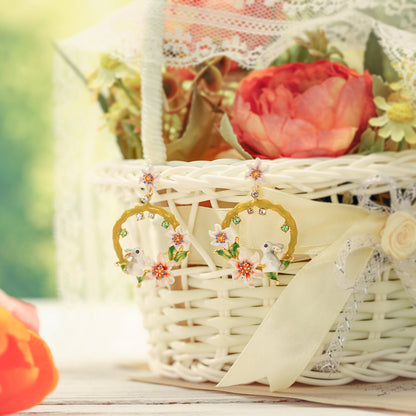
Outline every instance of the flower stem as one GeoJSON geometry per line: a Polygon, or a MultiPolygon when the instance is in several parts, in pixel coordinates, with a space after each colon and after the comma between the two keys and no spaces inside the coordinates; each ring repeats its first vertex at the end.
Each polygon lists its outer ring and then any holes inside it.
{"type": "Polygon", "coordinates": [[[397,150],[398,152],[402,150],[405,140],[404,137],[398,144],[397,150]]]}
{"type": "Polygon", "coordinates": [[[141,108],[137,102],[133,97],[130,91],[124,84],[121,79],[117,78],[116,81],[116,85],[122,89],[125,93],[131,102],[136,108],[137,110],[141,112],[141,108]]]}
{"type": "Polygon", "coordinates": [[[124,131],[127,135],[128,140],[127,141],[127,150],[126,159],[133,159],[142,158],[142,146],[140,138],[136,135],[132,126],[128,123],[122,121],[121,124],[124,131]]]}
{"type": "MultiPolygon", "coordinates": [[[[87,87],[88,89],[88,81],[87,79],[80,70],[55,42],[53,44],[54,48],[68,66],[72,69],[75,74],[87,87]]],[[[98,95],[98,101],[102,110],[104,113],[108,113],[108,105],[106,100],[103,94],[100,92],[98,95]]]]}

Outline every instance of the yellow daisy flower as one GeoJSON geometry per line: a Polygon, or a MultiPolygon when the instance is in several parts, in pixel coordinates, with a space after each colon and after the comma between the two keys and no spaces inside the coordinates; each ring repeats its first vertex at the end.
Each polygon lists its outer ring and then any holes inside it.
{"type": "Polygon", "coordinates": [[[397,102],[388,102],[382,97],[379,96],[374,99],[377,108],[383,111],[383,114],[369,120],[369,125],[376,127],[381,127],[378,134],[385,139],[390,138],[396,142],[401,142],[403,139],[410,144],[416,144],[416,133],[413,127],[416,127],[416,115],[415,110],[411,103],[407,101],[397,102]]]}

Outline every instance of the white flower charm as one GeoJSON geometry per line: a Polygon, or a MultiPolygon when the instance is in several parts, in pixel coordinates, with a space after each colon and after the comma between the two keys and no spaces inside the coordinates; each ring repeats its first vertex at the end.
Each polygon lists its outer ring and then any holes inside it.
{"type": "Polygon", "coordinates": [[[172,284],[175,282],[175,278],[171,273],[172,268],[176,263],[173,261],[166,260],[162,254],[159,254],[156,262],[149,259],[146,260],[147,270],[145,278],[148,280],[156,280],[156,286],[158,287],[168,284],[166,283],[172,284]]]}
{"type": "Polygon", "coordinates": [[[175,230],[169,232],[169,235],[172,243],[176,250],[181,251],[187,249],[189,245],[189,243],[187,239],[188,235],[182,228],[181,226],[177,226],[175,230]]]}
{"type": "Polygon", "coordinates": [[[151,191],[155,188],[156,184],[159,179],[160,175],[159,174],[155,174],[154,171],[153,166],[149,166],[146,170],[142,170],[142,182],[145,186],[147,192],[151,191]]]}
{"type": "Polygon", "coordinates": [[[416,219],[406,212],[402,211],[397,211],[389,216],[387,220],[381,236],[381,247],[387,254],[392,256],[396,260],[403,260],[408,258],[416,252],[416,219]]]}
{"type": "Polygon", "coordinates": [[[256,159],[254,165],[253,163],[250,167],[249,165],[249,170],[245,177],[251,179],[253,183],[254,187],[260,185],[258,184],[264,182],[264,174],[268,171],[268,167],[262,167],[260,159],[256,159]]]}
{"type": "Polygon", "coordinates": [[[231,245],[235,242],[236,234],[230,226],[224,229],[219,224],[215,224],[215,231],[209,231],[209,235],[214,239],[210,242],[214,246],[220,247],[224,249],[229,249],[231,245]]]}
{"type": "Polygon", "coordinates": [[[255,253],[250,259],[242,250],[239,257],[230,259],[230,263],[232,264],[234,269],[232,273],[232,278],[235,280],[242,278],[246,283],[249,287],[254,287],[253,277],[263,277],[263,273],[256,269],[259,264],[259,254],[255,253]]]}

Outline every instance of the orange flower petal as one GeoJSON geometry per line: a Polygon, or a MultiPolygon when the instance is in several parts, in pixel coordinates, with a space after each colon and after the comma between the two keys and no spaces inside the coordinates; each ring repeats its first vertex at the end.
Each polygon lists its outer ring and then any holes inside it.
{"type": "MultiPolygon", "coordinates": [[[[28,341],[30,337],[27,329],[25,325],[21,321],[17,319],[5,308],[0,306],[0,339],[2,334],[4,335],[7,334],[17,338],[18,339],[24,341],[28,341]]],[[[0,354],[2,351],[1,346],[0,348],[0,354]]]]}
{"type": "Polygon", "coordinates": [[[304,119],[315,126],[318,130],[328,130],[332,128],[334,122],[336,107],[340,93],[346,83],[345,79],[337,77],[332,77],[319,84],[310,88],[301,95],[297,96],[293,117],[294,118],[304,119]]]}
{"type": "MultiPolygon", "coordinates": [[[[303,136],[312,136],[316,134],[316,128],[310,123],[301,119],[293,119],[281,117],[277,115],[266,115],[261,117],[266,131],[270,141],[283,153],[285,153],[284,149],[294,140],[303,136]]],[[[277,156],[268,156],[272,158],[277,156]]]]}
{"type": "Polygon", "coordinates": [[[33,406],[40,403],[56,386],[58,378],[58,373],[54,365],[51,353],[46,343],[41,339],[39,335],[29,330],[6,310],[0,306],[0,415],[10,414],[33,406]]]}
{"type": "Polygon", "coordinates": [[[318,136],[318,148],[322,150],[327,152],[327,156],[338,156],[344,154],[348,149],[353,141],[357,128],[353,127],[346,127],[342,128],[333,129],[328,131],[319,131],[318,136]]]}
{"type": "Polygon", "coordinates": [[[365,80],[363,77],[359,78],[354,78],[350,77],[346,83],[340,94],[336,110],[335,122],[334,126],[335,128],[350,127],[354,127],[358,128],[360,125],[362,112],[365,104],[366,89],[365,80]]]}
{"type": "Polygon", "coordinates": [[[368,119],[375,114],[372,90],[372,79],[368,71],[362,75],[341,64],[322,60],[312,64],[292,63],[253,72],[242,81],[237,89],[232,116],[232,125],[240,143],[252,156],[274,158],[283,156],[290,157],[340,156],[353,147],[368,123],[368,119]],[[257,119],[262,121],[263,129],[257,119]]]}
{"type": "Polygon", "coordinates": [[[7,335],[7,347],[3,354],[0,355],[0,368],[2,372],[18,367],[21,368],[31,368],[33,365],[33,359],[28,343],[25,341],[20,341],[13,336],[7,335]]]}
{"type": "Polygon", "coordinates": [[[355,128],[343,128],[341,129],[335,129],[327,131],[317,131],[316,133],[307,135],[307,134],[299,136],[288,142],[286,146],[282,150],[282,155],[288,157],[302,158],[313,157],[335,157],[344,154],[346,150],[350,147],[357,129],[355,128]]]}
{"type": "Polygon", "coordinates": [[[14,317],[18,319],[22,322],[30,329],[37,333],[39,332],[39,320],[36,308],[35,306],[28,303],[7,295],[4,291],[0,290],[0,306],[10,311],[14,317]]]}

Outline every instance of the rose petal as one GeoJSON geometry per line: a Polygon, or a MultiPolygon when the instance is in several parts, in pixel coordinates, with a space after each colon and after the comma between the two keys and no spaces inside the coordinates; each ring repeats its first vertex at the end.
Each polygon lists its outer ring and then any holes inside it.
{"type": "Polygon", "coordinates": [[[352,148],[368,124],[369,118],[376,116],[375,107],[373,100],[371,75],[366,71],[363,76],[341,64],[322,60],[312,64],[300,63],[292,63],[253,72],[242,81],[238,87],[233,112],[233,128],[241,144],[253,156],[273,158],[284,156],[299,157],[330,156],[338,156],[352,148]]]}
{"type": "Polygon", "coordinates": [[[277,146],[269,140],[264,126],[262,121],[258,115],[249,112],[243,131],[238,127],[234,130],[245,150],[254,156],[258,154],[262,155],[264,157],[269,157],[274,158],[279,157],[279,151],[277,146]]]}
{"type": "Polygon", "coordinates": [[[336,108],[334,128],[353,127],[359,128],[361,121],[361,117],[365,101],[366,91],[366,86],[364,78],[356,78],[350,77],[342,89],[336,108]]]}
{"type": "Polygon", "coordinates": [[[322,84],[313,86],[296,98],[294,109],[293,117],[303,119],[314,125],[317,129],[324,130],[330,130],[334,123],[335,110],[340,94],[340,93],[346,82],[343,78],[335,77],[331,77],[323,82],[322,84]]]}
{"type": "Polygon", "coordinates": [[[345,153],[350,146],[353,141],[357,129],[352,127],[347,128],[343,128],[333,129],[329,131],[318,131],[318,148],[327,151],[327,156],[338,156],[345,153]]]}
{"type": "MultiPolygon", "coordinates": [[[[277,115],[266,115],[261,118],[263,122],[268,138],[281,153],[282,151],[282,155],[286,156],[284,149],[291,144],[294,140],[304,136],[313,136],[316,132],[316,128],[305,120],[284,118],[277,115]]],[[[314,142],[310,145],[305,142],[304,144],[309,148],[314,147],[314,142]]]]}
{"type": "Polygon", "coordinates": [[[308,157],[335,157],[344,154],[353,140],[356,130],[355,128],[346,128],[342,129],[335,129],[328,131],[319,131],[313,134],[298,136],[281,149],[282,155],[289,157],[305,158],[308,157]]]}
{"type": "Polygon", "coordinates": [[[290,117],[292,112],[293,96],[291,92],[286,88],[282,84],[275,89],[264,89],[261,96],[259,98],[257,104],[253,110],[254,113],[263,115],[276,113],[283,117],[290,117]]]}

